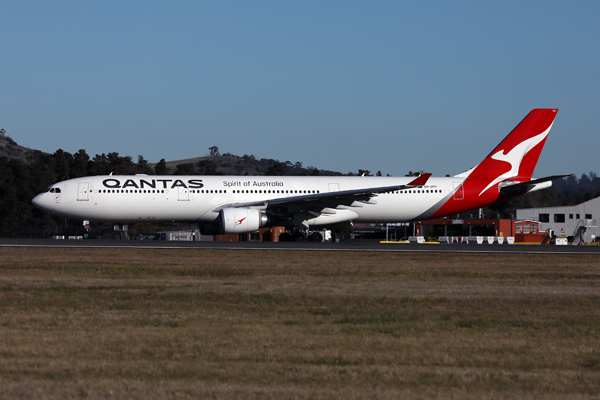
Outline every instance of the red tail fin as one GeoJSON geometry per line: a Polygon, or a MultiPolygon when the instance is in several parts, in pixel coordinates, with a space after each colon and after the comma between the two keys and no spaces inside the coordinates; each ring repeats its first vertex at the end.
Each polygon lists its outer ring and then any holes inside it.
{"type": "Polygon", "coordinates": [[[483,189],[482,193],[489,188],[502,181],[509,179],[524,181],[531,179],[535,167],[549,132],[557,113],[558,109],[533,109],[513,130],[478,166],[464,174],[458,175],[473,178],[490,178],[489,184],[483,189]]]}

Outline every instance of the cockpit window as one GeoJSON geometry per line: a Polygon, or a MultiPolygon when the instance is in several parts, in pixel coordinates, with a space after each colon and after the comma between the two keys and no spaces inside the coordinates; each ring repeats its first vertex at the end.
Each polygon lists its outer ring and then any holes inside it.
{"type": "Polygon", "coordinates": [[[48,192],[53,193],[61,193],[61,189],[59,188],[50,188],[49,187],[48,192]]]}

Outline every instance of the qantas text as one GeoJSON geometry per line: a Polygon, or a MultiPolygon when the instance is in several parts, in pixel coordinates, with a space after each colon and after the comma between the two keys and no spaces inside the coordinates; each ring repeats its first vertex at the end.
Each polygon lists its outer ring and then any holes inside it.
{"type": "Polygon", "coordinates": [[[156,189],[166,189],[180,187],[194,189],[204,188],[202,180],[194,179],[187,180],[186,182],[178,179],[152,179],[146,180],[142,179],[138,180],[128,179],[122,183],[119,179],[110,178],[103,181],[104,188],[105,187],[113,189],[120,188],[136,188],[141,189],[145,188],[156,189]]]}

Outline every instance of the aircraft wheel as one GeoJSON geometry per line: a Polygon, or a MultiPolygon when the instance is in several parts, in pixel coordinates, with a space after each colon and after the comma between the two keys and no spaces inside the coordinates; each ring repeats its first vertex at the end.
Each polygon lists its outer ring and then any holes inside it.
{"type": "Polygon", "coordinates": [[[309,235],[309,241],[314,242],[322,242],[323,238],[322,234],[319,232],[313,232],[313,233],[309,235]]]}
{"type": "Polygon", "coordinates": [[[307,236],[302,232],[296,232],[294,236],[295,241],[307,241],[307,236]]]}

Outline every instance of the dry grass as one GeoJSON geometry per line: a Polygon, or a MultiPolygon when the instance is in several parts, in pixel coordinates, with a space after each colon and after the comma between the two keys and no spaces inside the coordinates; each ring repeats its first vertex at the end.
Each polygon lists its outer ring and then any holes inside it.
{"type": "Polygon", "coordinates": [[[176,250],[31,249],[3,248],[0,257],[0,398],[278,398],[598,398],[600,390],[600,264],[596,256],[520,255],[485,255],[176,250]]]}

